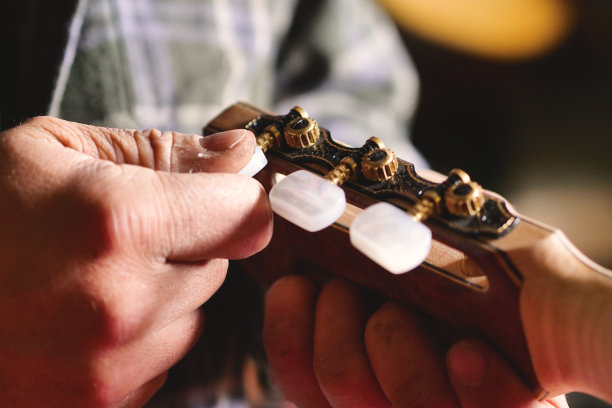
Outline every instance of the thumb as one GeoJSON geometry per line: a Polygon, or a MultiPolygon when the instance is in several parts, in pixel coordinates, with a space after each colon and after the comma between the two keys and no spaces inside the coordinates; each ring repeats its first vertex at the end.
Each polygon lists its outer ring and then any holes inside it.
{"type": "Polygon", "coordinates": [[[31,136],[35,139],[45,139],[94,158],[106,160],[119,164],[129,164],[142,166],[156,170],[176,172],[222,172],[235,173],[244,167],[252,157],[256,144],[254,136],[251,132],[241,129],[218,133],[207,137],[170,131],[161,131],[156,129],[138,130],[100,127],[71,122],[51,117],[37,117],[12,130],[31,136]]]}

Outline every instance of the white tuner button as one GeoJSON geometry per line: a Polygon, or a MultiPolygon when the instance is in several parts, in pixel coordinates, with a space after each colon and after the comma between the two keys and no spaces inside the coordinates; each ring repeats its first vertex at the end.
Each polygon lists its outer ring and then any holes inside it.
{"type": "Polygon", "coordinates": [[[267,159],[264,153],[260,147],[256,145],[255,151],[252,157],[248,163],[237,173],[245,176],[252,177],[265,167],[267,163],[267,159]]]}
{"type": "Polygon", "coordinates": [[[410,215],[398,208],[388,203],[381,202],[369,207],[354,219],[350,227],[350,240],[355,247],[375,262],[394,274],[399,274],[410,271],[420,264],[428,255],[431,245],[431,232],[427,226],[413,219],[410,215]]]}
{"type": "Polygon", "coordinates": [[[344,211],[346,204],[344,192],[341,188],[331,183],[322,177],[305,170],[300,170],[288,175],[272,187],[269,196],[272,208],[275,213],[291,222],[308,231],[313,232],[320,230],[330,225],[337,220],[344,211]]]}

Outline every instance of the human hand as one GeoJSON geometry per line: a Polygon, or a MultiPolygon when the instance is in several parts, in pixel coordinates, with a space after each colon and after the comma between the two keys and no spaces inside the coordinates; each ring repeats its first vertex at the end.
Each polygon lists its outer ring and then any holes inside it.
{"type": "Polygon", "coordinates": [[[237,172],[249,161],[255,147],[254,136],[242,129],[204,138],[169,132],[108,129],[68,122],[52,118],[36,118],[0,135],[0,364],[0,406],[90,407],[142,405],[163,385],[167,370],[192,347],[204,326],[200,307],[224,281],[228,258],[244,258],[264,248],[271,236],[271,211],[263,188],[253,179],[228,173],[237,172]]]}
{"type": "Polygon", "coordinates": [[[388,302],[369,317],[359,289],[344,281],[336,280],[326,283],[319,292],[308,279],[298,276],[289,276],[276,281],[266,294],[264,342],[271,367],[285,396],[299,407],[319,407],[350,408],[368,407],[505,408],[568,407],[565,398],[561,396],[542,402],[535,400],[532,394],[501,356],[489,346],[476,339],[459,340],[446,352],[429,331],[428,322],[411,310],[396,303],[388,302]]]}

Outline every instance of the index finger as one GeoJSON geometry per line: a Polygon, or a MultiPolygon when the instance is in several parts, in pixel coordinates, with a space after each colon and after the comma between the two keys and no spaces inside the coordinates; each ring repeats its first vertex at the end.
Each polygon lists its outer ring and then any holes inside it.
{"type": "Polygon", "coordinates": [[[87,184],[86,189],[101,203],[106,225],[107,234],[116,247],[144,252],[155,257],[163,257],[169,261],[196,261],[216,258],[239,259],[249,256],[265,247],[271,238],[272,228],[272,214],[267,196],[262,186],[253,179],[243,176],[225,173],[197,173],[191,174],[158,172],[133,166],[105,166],[93,180],[81,177],[77,181],[87,184]]]}
{"type": "Polygon", "coordinates": [[[172,187],[168,186],[169,194],[167,198],[168,207],[173,207],[172,216],[166,220],[168,229],[174,233],[171,251],[166,255],[167,259],[184,261],[215,258],[242,259],[262,250],[270,241],[272,234],[272,212],[267,194],[259,182],[248,177],[230,174],[167,174],[162,176],[173,180],[172,187]]]}

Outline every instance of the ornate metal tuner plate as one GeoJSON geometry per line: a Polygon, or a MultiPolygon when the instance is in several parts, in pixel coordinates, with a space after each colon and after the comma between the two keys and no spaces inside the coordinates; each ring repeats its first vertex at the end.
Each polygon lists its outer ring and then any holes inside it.
{"type": "MultiPolygon", "coordinates": [[[[418,219],[439,222],[458,232],[473,235],[500,236],[506,233],[520,220],[508,211],[505,200],[485,191],[462,170],[452,170],[443,183],[435,183],[421,177],[416,173],[413,164],[398,158],[376,137],[370,138],[362,147],[350,147],[335,141],[328,130],[321,128],[301,107],[295,107],[286,115],[278,116],[262,111],[250,105],[240,103],[244,117],[238,120],[244,128],[252,131],[257,137],[258,144],[267,155],[277,157],[298,167],[323,175],[334,184],[344,184],[347,196],[366,204],[376,201],[388,201],[405,210],[418,219]]],[[[224,130],[225,125],[214,120],[205,128],[206,135],[224,130]]]]}

